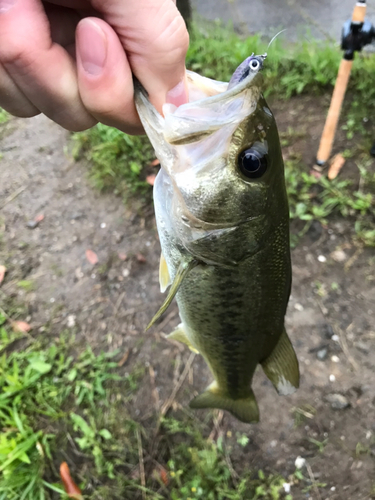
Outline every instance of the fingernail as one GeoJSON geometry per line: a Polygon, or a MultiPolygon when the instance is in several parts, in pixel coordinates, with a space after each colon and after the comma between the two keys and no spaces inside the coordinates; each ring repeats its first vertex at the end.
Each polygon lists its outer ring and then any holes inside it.
{"type": "Polygon", "coordinates": [[[77,46],[78,56],[85,72],[93,76],[98,76],[101,74],[104,67],[107,55],[107,39],[103,30],[93,21],[89,19],[85,19],[79,24],[77,32],[77,46]]]}
{"type": "Polygon", "coordinates": [[[185,78],[184,79],[180,81],[177,85],[168,92],[166,96],[166,103],[175,105],[177,107],[188,102],[188,94],[186,85],[185,78]]]}
{"type": "Polygon", "coordinates": [[[0,13],[4,13],[8,11],[11,7],[13,7],[16,2],[16,0],[0,0],[0,13]]]}

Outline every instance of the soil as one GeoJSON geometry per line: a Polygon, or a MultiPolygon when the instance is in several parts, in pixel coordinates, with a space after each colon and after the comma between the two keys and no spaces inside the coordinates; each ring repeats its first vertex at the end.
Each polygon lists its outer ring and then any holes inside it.
{"type": "MultiPolygon", "coordinates": [[[[22,318],[32,324],[34,331],[47,331],[56,336],[65,328],[95,349],[117,349],[130,354],[126,365],[129,373],[135,365],[143,364],[154,369],[155,383],[146,377],[134,403],[134,412],[143,423],[166,401],[174,387],[175,360],[180,359],[180,373],[191,355],[187,348],[166,340],[165,336],[179,322],[175,303],[159,323],[145,334],[144,328],[162,302],[158,281],[159,244],[152,211],[127,209],[120,198],[110,194],[99,194],[88,182],[86,164],[74,162],[67,152],[70,139],[70,134],[41,116],[28,120],[13,119],[1,129],[0,225],[4,234],[0,254],[0,263],[9,268],[1,290],[27,304],[29,317],[22,318]],[[27,292],[16,285],[21,280],[33,281],[34,291],[27,292]],[[97,265],[89,264],[86,250],[93,250],[99,259],[97,265]],[[40,215],[45,217],[33,230],[26,225],[40,215]]],[[[290,486],[294,499],[357,500],[372,498],[374,494],[375,436],[375,387],[374,383],[375,343],[375,249],[363,249],[353,240],[352,222],[341,219],[332,220],[325,226],[315,223],[293,251],[293,287],[286,322],[287,329],[299,357],[301,373],[301,387],[293,396],[279,397],[261,371],[257,371],[253,386],[261,412],[261,423],[251,426],[241,424],[225,412],[220,425],[224,433],[231,430],[234,449],[232,460],[235,468],[261,469],[287,476],[294,472],[297,456],[307,459],[307,472],[316,484],[325,483],[319,492],[313,487],[307,493],[298,485],[290,486]],[[250,439],[245,449],[235,444],[236,433],[246,434],[250,439]]],[[[300,98],[273,105],[281,133],[291,127],[304,130],[304,135],[294,140],[293,146],[311,166],[318,145],[327,99],[300,98]]],[[[177,395],[171,414],[204,388],[210,380],[208,369],[200,357],[196,356],[189,374],[177,395]]],[[[343,175],[350,175],[352,165],[350,161],[344,166],[343,175]]],[[[345,147],[345,138],[339,136],[335,148],[345,147]]],[[[283,150],[287,157],[290,153],[290,145],[283,150]]],[[[204,411],[196,413],[203,418],[204,411]]]]}

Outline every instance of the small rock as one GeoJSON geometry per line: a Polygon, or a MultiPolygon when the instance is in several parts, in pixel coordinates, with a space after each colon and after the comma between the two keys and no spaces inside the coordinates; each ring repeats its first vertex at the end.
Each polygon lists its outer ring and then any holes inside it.
{"type": "Polygon", "coordinates": [[[71,215],[71,220],[78,220],[82,218],[83,216],[84,218],[84,213],[82,212],[75,212],[77,213],[73,213],[72,217],[71,215]]]}
{"type": "Polygon", "coordinates": [[[316,355],[318,360],[323,361],[327,358],[328,354],[328,350],[327,348],[323,348],[319,350],[316,355]]]}
{"type": "Polygon", "coordinates": [[[347,255],[346,254],[343,250],[337,250],[331,253],[331,255],[332,259],[337,262],[339,263],[343,262],[347,259],[347,255]]]}
{"type": "Polygon", "coordinates": [[[136,257],[138,262],[141,263],[146,263],[146,258],[143,254],[139,253],[138,253],[136,257]]]}
{"type": "Polygon", "coordinates": [[[295,461],[295,466],[297,469],[301,469],[305,466],[306,462],[306,459],[300,456],[298,456],[295,461]]]}
{"type": "Polygon", "coordinates": [[[76,316],[74,315],[69,315],[67,318],[67,324],[68,328],[72,328],[75,327],[76,323],[76,316]]]}
{"type": "Polygon", "coordinates": [[[339,357],[335,355],[334,354],[331,358],[331,361],[335,363],[339,363],[340,361],[339,357]]]}
{"type": "Polygon", "coordinates": [[[303,305],[299,304],[301,303],[296,303],[294,306],[296,310],[302,312],[304,309],[303,305]]]}
{"type": "Polygon", "coordinates": [[[322,332],[323,335],[322,336],[327,339],[331,339],[334,334],[333,330],[331,326],[332,325],[326,324],[323,325],[322,332]]]}
{"type": "Polygon", "coordinates": [[[82,279],[84,276],[84,274],[81,268],[77,268],[75,271],[75,276],[77,280],[82,279]]]}
{"type": "Polygon", "coordinates": [[[115,243],[119,243],[123,240],[124,236],[124,234],[117,231],[114,231],[112,237],[113,235],[113,238],[115,242],[115,243]]]}
{"type": "Polygon", "coordinates": [[[321,255],[318,256],[318,261],[322,263],[325,263],[327,260],[325,256],[321,255]]]}
{"type": "Polygon", "coordinates": [[[345,409],[350,406],[350,404],[346,397],[340,394],[336,393],[332,394],[330,394],[325,397],[326,401],[330,403],[332,408],[334,409],[341,410],[345,409]]]}
{"type": "Polygon", "coordinates": [[[286,494],[290,493],[291,489],[291,484],[289,483],[283,483],[283,486],[285,493],[288,493],[286,494]]]}
{"type": "Polygon", "coordinates": [[[368,354],[370,350],[369,346],[363,342],[361,341],[359,341],[354,343],[355,347],[360,351],[366,354],[368,354]]]}
{"type": "Polygon", "coordinates": [[[35,229],[39,224],[39,222],[35,220],[31,220],[26,223],[26,227],[30,229],[35,229]]]}
{"type": "Polygon", "coordinates": [[[336,378],[334,374],[330,374],[329,377],[330,382],[335,382],[336,380],[336,378]]]}
{"type": "Polygon", "coordinates": [[[106,223],[104,222],[100,224],[100,228],[104,229],[105,227],[106,229],[106,223]]]}

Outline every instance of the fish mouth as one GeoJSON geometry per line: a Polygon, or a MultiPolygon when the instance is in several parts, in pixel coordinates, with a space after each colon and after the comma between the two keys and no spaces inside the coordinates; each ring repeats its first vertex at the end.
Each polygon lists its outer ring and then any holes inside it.
{"type": "Polygon", "coordinates": [[[262,74],[249,74],[244,80],[229,88],[229,84],[210,80],[188,71],[187,75],[190,92],[190,101],[176,108],[168,104],[163,106],[164,120],[164,138],[171,146],[186,145],[191,144],[211,135],[222,128],[228,129],[229,134],[237,127],[240,122],[254,112],[259,99],[262,80],[262,74]]]}
{"type": "Polygon", "coordinates": [[[189,94],[189,102],[178,107],[170,104],[164,104],[162,116],[149,101],[147,92],[138,81],[134,80],[136,107],[145,130],[155,149],[156,153],[164,168],[171,173],[168,165],[174,155],[174,147],[195,143],[221,129],[226,129],[229,137],[238,124],[254,112],[261,94],[261,89],[263,78],[260,72],[250,72],[248,76],[230,88],[228,83],[218,81],[201,76],[187,69],[187,78],[189,94]]]}

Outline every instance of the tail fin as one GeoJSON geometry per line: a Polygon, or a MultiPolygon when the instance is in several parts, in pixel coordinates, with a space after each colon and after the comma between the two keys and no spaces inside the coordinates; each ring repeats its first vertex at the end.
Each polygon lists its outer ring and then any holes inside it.
{"type": "Polygon", "coordinates": [[[286,331],[284,330],[276,346],[271,354],[262,364],[263,369],[266,375],[273,384],[277,391],[281,395],[291,395],[299,386],[299,370],[298,361],[294,350],[286,331]]]}
{"type": "Polygon", "coordinates": [[[219,391],[215,390],[210,385],[205,392],[199,395],[191,401],[189,406],[194,409],[199,409],[212,408],[225,410],[231,413],[239,420],[245,423],[255,423],[259,421],[259,409],[253,392],[250,388],[248,397],[237,399],[232,399],[228,396],[222,395],[219,391]]]}

